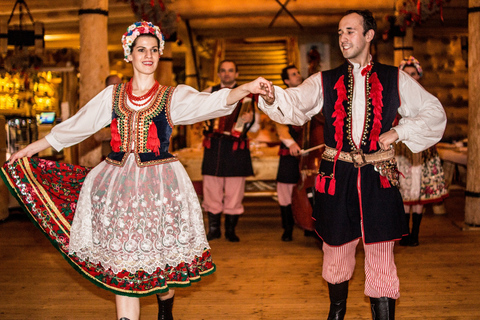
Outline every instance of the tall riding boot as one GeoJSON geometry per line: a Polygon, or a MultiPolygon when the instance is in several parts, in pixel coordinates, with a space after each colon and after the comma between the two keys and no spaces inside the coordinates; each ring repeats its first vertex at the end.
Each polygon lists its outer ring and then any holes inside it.
{"type": "Polygon", "coordinates": [[[235,232],[235,228],[237,224],[239,217],[239,215],[235,215],[225,214],[225,237],[231,242],[238,242],[240,241],[238,237],[236,236],[235,232]]]}
{"type": "Polygon", "coordinates": [[[220,228],[221,222],[221,213],[215,214],[208,212],[208,216],[209,224],[208,222],[209,228],[209,230],[207,236],[207,240],[211,240],[216,239],[221,237],[221,232],[220,228]]]}
{"type": "Polygon", "coordinates": [[[410,240],[410,246],[418,246],[419,244],[419,238],[418,240],[420,224],[422,219],[422,213],[418,214],[417,213],[413,213],[412,216],[412,228],[410,240]]]}
{"type": "MultiPolygon", "coordinates": [[[[410,243],[410,234],[403,236],[399,243],[402,246],[408,246],[410,243]]],[[[408,229],[409,231],[410,229],[410,213],[406,213],[405,216],[406,221],[408,229]]]]}
{"type": "Polygon", "coordinates": [[[370,297],[371,306],[372,314],[372,320],[395,320],[395,304],[396,300],[391,298],[386,297],[374,298],[370,297]]]}
{"type": "Polygon", "coordinates": [[[291,205],[286,205],[288,206],[280,206],[281,212],[282,222],[282,226],[284,230],[284,232],[281,238],[282,241],[292,241],[292,236],[294,224],[294,221],[292,209],[291,205]]]}
{"type": "Polygon", "coordinates": [[[172,309],[173,309],[174,295],[170,298],[165,300],[161,300],[159,296],[157,294],[157,299],[159,307],[158,320],[173,320],[172,309]]]}
{"type": "Polygon", "coordinates": [[[346,312],[346,302],[348,294],[348,281],[346,281],[338,284],[334,284],[328,283],[330,302],[330,309],[329,314],[327,320],[343,320],[346,312]]]}

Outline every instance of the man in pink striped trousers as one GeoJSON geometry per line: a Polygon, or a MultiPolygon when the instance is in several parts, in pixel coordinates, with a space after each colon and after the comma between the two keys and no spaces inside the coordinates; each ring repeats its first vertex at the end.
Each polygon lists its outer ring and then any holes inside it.
{"type": "Polygon", "coordinates": [[[365,294],[370,298],[373,320],[393,320],[395,313],[395,302],[399,297],[399,282],[393,255],[394,242],[408,232],[404,217],[403,203],[398,187],[398,174],[392,144],[401,140],[414,152],[419,152],[433,145],[441,139],[446,125],[446,117],[441,103],[404,72],[372,60],[370,45],[376,33],[376,22],[369,10],[351,10],[340,20],[338,29],[339,45],[345,60],[344,64],[334,69],[312,75],[296,88],[281,89],[275,86],[269,94],[260,98],[259,107],[273,120],[283,124],[302,125],[321,111],[325,117],[324,135],[326,147],[322,157],[316,185],[315,205],[313,215],[316,231],[323,240],[324,259],[322,276],[328,283],[330,302],[329,320],[345,319],[348,284],[355,269],[355,249],[361,239],[365,252],[365,294]],[[398,111],[402,118],[397,127],[391,128],[398,111]]]}

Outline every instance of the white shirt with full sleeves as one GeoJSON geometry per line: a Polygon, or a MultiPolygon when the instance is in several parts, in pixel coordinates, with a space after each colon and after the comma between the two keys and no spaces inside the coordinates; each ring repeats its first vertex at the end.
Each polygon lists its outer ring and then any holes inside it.
{"type": "MultiPolygon", "coordinates": [[[[403,71],[399,71],[398,85],[401,105],[397,112],[403,117],[395,128],[399,137],[398,141],[402,141],[414,152],[420,152],[437,143],[443,135],[446,125],[446,114],[439,100],[427,91],[417,82],[403,71]]],[[[273,104],[269,105],[261,98],[258,104],[259,108],[267,114],[274,121],[284,124],[303,125],[322,110],[324,101],[321,71],[309,77],[298,87],[285,89],[275,86],[275,100],[273,104]]],[[[365,116],[365,77],[361,75],[360,64],[353,64],[354,88],[352,118],[352,135],[357,145],[361,138],[365,116]]]]}
{"type": "MultiPolygon", "coordinates": [[[[45,137],[52,147],[58,151],[76,144],[84,140],[93,134],[111,123],[112,117],[112,98],[113,86],[109,86],[102,91],[92,99],[73,116],[53,128],[49,134],[45,137]]],[[[229,89],[223,89],[211,94],[210,93],[200,92],[193,88],[185,85],[178,85],[173,94],[170,107],[170,116],[174,125],[185,125],[200,122],[208,119],[220,117],[230,114],[234,109],[233,107],[236,103],[232,105],[227,105],[227,97],[230,91],[229,89]]],[[[139,110],[140,108],[134,105],[127,99],[128,106],[133,109],[139,110]]]]}

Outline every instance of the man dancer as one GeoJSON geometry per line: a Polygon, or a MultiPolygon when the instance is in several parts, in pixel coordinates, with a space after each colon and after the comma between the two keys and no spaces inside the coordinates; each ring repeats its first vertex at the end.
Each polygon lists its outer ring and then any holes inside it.
{"type": "Polygon", "coordinates": [[[284,90],[275,86],[274,96],[262,96],[258,106],[276,122],[301,125],[323,110],[326,120],[324,133],[326,145],[317,179],[314,214],[317,232],[323,240],[324,259],[322,276],[328,283],[331,304],[328,319],[344,319],[349,281],[353,274],[355,263],[355,248],[362,238],[365,252],[365,294],[370,297],[373,320],[394,319],[395,301],[399,296],[399,283],[393,254],[394,242],[407,233],[401,196],[397,188],[398,178],[392,143],[402,141],[414,152],[419,152],[438,142],[443,134],[446,123],[445,113],[440,102],[403,71],[372,61],[370,46],[376,31],[376,22],[369,10],[350,10],[340,21],[338,31],[340,49],[346,61],[338,68],[312,75],[298,87],[284,90]],[[397,111],[402,117],[398,126],[391,127],[397,111]]]}
{"type": "MultiPolygon", "coordinates": [[[[293,241],[292,235],[295,221],[294,220],[292,208],[292,199],[293,189],[300,178],[298,155],[300,155],[301,149],[297,142],[302,129],[291,125],[283,125],[276,122],[276,127],[277,133],[281,142],[279,153],[279,163],[276,180],[277,182],[277,192],[278,202],[280,206],[281,213],[282,225],[284,232],[281,237],[281,241],[293,241]]],[[[288,88],[296,87],[303,82],[303,78],[297,68],[293,65],[289,65],[282,70],[281,76],[284,83],[288,88]]]]}
{"type": "MultiPolygon", "coordinates": [[[[247,134],[248,131],[256,132],[260,126],[255,123],[255,106],[257,97],[250,96],[241,100],[231,115],[205,122],[207,127],[204,131],[204,155],[202,164],[203,186],[203,209],[208,212],[209,226],[207,239],[212,240],[221,237],[220,223],[222,211],[225,215],[225,237],[232,242],[238,242],[239,238],[234,232],[240,215],[245,211],[242,204],[244,195],[245,181],[247,176],[253,175],[253,171],[247,134]]],[[[221,84],[206,89],[205,92],[214,92],[224,88],[235,88],[238,75],[237,67],[234,61],[225,60],[219,63],[218,74],[221,84]]]]}

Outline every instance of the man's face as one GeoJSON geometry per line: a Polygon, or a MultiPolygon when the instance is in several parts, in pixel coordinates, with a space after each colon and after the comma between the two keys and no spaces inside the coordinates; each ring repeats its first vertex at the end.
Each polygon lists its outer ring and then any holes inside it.
{"type": "Polygon", "coordinates": [[[235,71],[235,64],[232,62],[225,61],[227,62],[224,62],[220,65],[218,75],[223,86],[229,87],[232,86],[235,82],[235,81],[238,76],[238,72],[235,71]]]}
{"type": "Polygon", "coordinates": [[[298,70],[299,69],[293,68],[287,70],[288,75],[288,79],[285,79],[285,82],[288,87],[296,87],[302,83],[303,82],[303,78],[298,70]]]}
{"type": "Polygon", "coordinates": [[[362,63],[364,58],[369,54],[369,44],[372,39],[373,41],[374,31],[370,30],[363,36],[364,29],[363,26],[363,17],[356,13],[352,13],[343,17],[339,24],[338,32],[340,49],[344,57],[345,58],[357,63],[362,63]]]}

